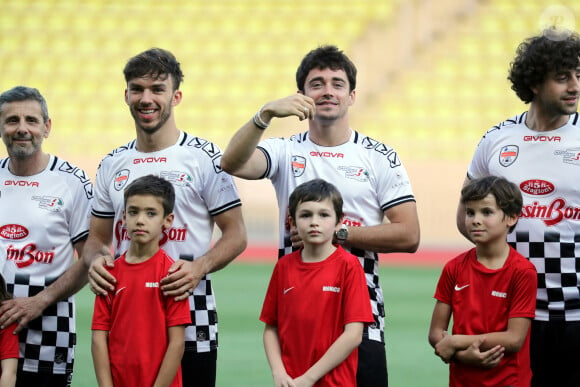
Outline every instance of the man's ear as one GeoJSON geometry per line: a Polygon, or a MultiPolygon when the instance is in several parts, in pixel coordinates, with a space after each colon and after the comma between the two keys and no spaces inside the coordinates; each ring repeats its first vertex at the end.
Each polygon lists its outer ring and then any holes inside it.
{"type": "Polygon", "coordinates": [[[182,93],[180,90],[176,90],[175,92],[174,90],[172,101],[172,106],[177,106],[182,100],[182,93]]]}
{"type": "Polygon", "coordinates": [[[51,131],[52,123],[51,119],[49,117],[45,124],[45,131],[43,135],[44,138],[48,138],[51,131]]]}

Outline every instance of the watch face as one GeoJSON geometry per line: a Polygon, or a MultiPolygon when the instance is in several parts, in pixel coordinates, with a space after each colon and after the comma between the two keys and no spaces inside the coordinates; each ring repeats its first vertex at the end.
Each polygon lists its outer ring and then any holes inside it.
{"type": "Polygon", "coordinates": [[[348,236],[348,233],[347,229],[341,228],[336,233],[336,235],[337,239],[342,240],[346,240],[348,236]]]}

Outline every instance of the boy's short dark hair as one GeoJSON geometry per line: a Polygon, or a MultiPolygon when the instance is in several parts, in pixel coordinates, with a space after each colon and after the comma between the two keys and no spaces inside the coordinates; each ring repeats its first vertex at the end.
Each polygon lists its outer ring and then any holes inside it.
{"type": "Polygon", "coordinates": [[[296,75],[297,89],[304,93],[306,79],[310,71],[314,69],[319,69],[344,70],[347,76],[349,83],[349,91],[353,91],[356,87],[356,80],[357,70],[354,64],[343,52],[333,45],[324,45],[326,46],[321,46],[309,52],[303,59],[297,70],[296,75]]]}
{"type": "Polygon", "coordinates": [[[180,64],[172,53],[166,50],[159,48],[151,48],[131,58],[125,66],[123,72],[127,83],[133,79],[149,76],[154,79],[166,79],[167,76],[171,76],[173,80],[173,91],[178,90],[183,79],[183,75],[180,64]]]}
{"type": "Polygon", "coordinates": [[[164,217],[173,212],[175,201],[175,191],[173,186],[169,181],[154,175],[147,175],[136,179],[127,186],[124,192],[124,204],[126,205],[128,198],[138,195],[150,195],[161,199],[164,212],[164,217]]]}
{"type": "Polygon", "coordinates": [[[38,89],[30,87],[22,86],[16,86],[11,89],[4,91],[0,96],[0,113],[2,109],[4,104],[8,103],[32,100],[36,101],[40,104],[42,117],[45,124],[49,119],[48,109],[46,100],[41,94],[38,89]]]}
{"type": "Polygon", "coordinates": [[[343,200],[341,195],[337,188],[332,184],[322,179],[314,179],[312,180],[298,185],[291,194],[289,200],[289,214],[294,220],[296,217],[296,211],[299,204],[305,202],[313,201],[318,202],[326,199],[330,199],[333,205],[337,218],[337,223],[343,218],[343,200]]]}
{"type": "Polygon", "coordinates": [[[508,79],[511,83],[511,88],[522,101],[529,104],[534,99],[534,94],[532,88],[540,85],[551,71],[559,71],[573,69],[577,68],[580,63],[580,40],[579,35],[570,31],[557,31],[549,29],[544,31],[541,35],[532,37],[527,39],[518,46],[515,58],[511,64],[508,79]]]}
{"type": "MultiPolygon", "coordinates": [[[[519,217],[522,211],[523,201],[522,195],[519,187],[515,184],[502,177],[496,176],[488,176],[472,180],[461,189],[461,194],[460,203],[464,204],[469,201],[475,201],[484,199],[489,194],[493,195],[499,208],[502,210],[505,215],[519,217]]],[[[515,225],[508,230],[511,232],[515,225]]]]}

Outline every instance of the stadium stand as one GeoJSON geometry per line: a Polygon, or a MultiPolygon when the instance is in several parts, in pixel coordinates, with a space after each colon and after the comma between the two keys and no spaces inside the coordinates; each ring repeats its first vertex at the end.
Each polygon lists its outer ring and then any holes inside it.
{"type": "MultiPolygon", "coordinates": [[[[469,158],[482,133],[500,120],[526,109],[510,90],[506,78],[508,65],[520,40],[539,31],[546,19],[559,21],[551,0],[355,0],[330,2],[259,0],[165,0],[161,2],[150,0],[42,0],[4,0],[0,14],[0,90],[21,84],[37,87],[47,98],[53,121],[53,131],[45,148],[78,164],[93,176],[99,160],[112,148],[133,138],[132,121],[123,102],[124,82],[121,71],[128,57],[156,45],[171,50],[181,60],[185,75],[183,86],[184,98],[177,115],[178,125],[188,132],[198,134],[225,147],[233,131],[246,122],[265,101],[295,93],[294,76],[297,64],[308,50],[325,43],[336,44],[352,57],[359,69],[358,95],[351,117],[352,127],[396,148],[412,176],[418,201],[425,243],[457,243],[453,217],[455,201],[469,158]]],[[[276,221],[269,219],[270,210],[262,208],[264,202],[273,202],[273,194],[265,184],[259,194],[255,185],[239,185],[254,234],[272,236],[276,221]]],[[[297,120],[281,120],[273,123],[269,135],[283,135],[307,128],[297,120]]],[[[580,14],[580,5],[570,1],[563,19],[573,26],[574,15],[580,14]]],[[[0,158],[6,154],[2,146],[0,158]]]]}
{"type": "Polygon", "coordinates": [[[21,0],[3,2],[3,11],[0,15],[0,68],[4,76],[0,83],[2,90],[19,83],[37,86],[47,97],[55,123],[54,137],[59,141],[49,141],[46,146],[57,152],[70,154],[72,159],[92,154],[99,158],[114,146],[131,137],[132,123],[122,102],[123,80],[121,70],[127,58],[154,45],[172,50],[182,63],[185,75],[184,100],[178,114],[180,126],[193,133],[200,132],[224,147],[232,131],[246,121],[247,117],[266,100],[294,92],[292,77],[297,63],[305,51],[323,43],[331,42],[347,49],[370,21],[387,18],[396,1],[378,2],[367,0],[332,3],[298,0],[291,2],[256,0],[179,1],[126,1],[88,0],[81,2],[62,0],[21,0]]]}

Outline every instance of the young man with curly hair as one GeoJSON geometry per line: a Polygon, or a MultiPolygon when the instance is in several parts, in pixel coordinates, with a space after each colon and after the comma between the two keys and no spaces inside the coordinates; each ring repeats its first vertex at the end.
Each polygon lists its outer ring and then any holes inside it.
{"type": "MultiPolygon", "coordinates": [[[[527,39],[519,46],[508,77],[512,84],[512,88],[523,102],[530,105],[528,111],[513,117],[491,128],[480,141],[467,172],[467,180],[489,175],[500,175],[517,184],[523,195],[523,210],[514,232],[508,235],[508,242],[535,265],[538,275],[538,287],[535,319],[532,324],[531,349],[532,386],[577,386],[580,379],[580,369],[577,365],[577,357],[580,352],[580,191],[577,186],[580,179],[580,117],[577,111],[580,92],[580,38],[575,32],[546,30],[543,34],[527,39]]],[[[461,203],[458,208],[458,229],[467,237],[464,220],[465,208],[461,203]]]]}

